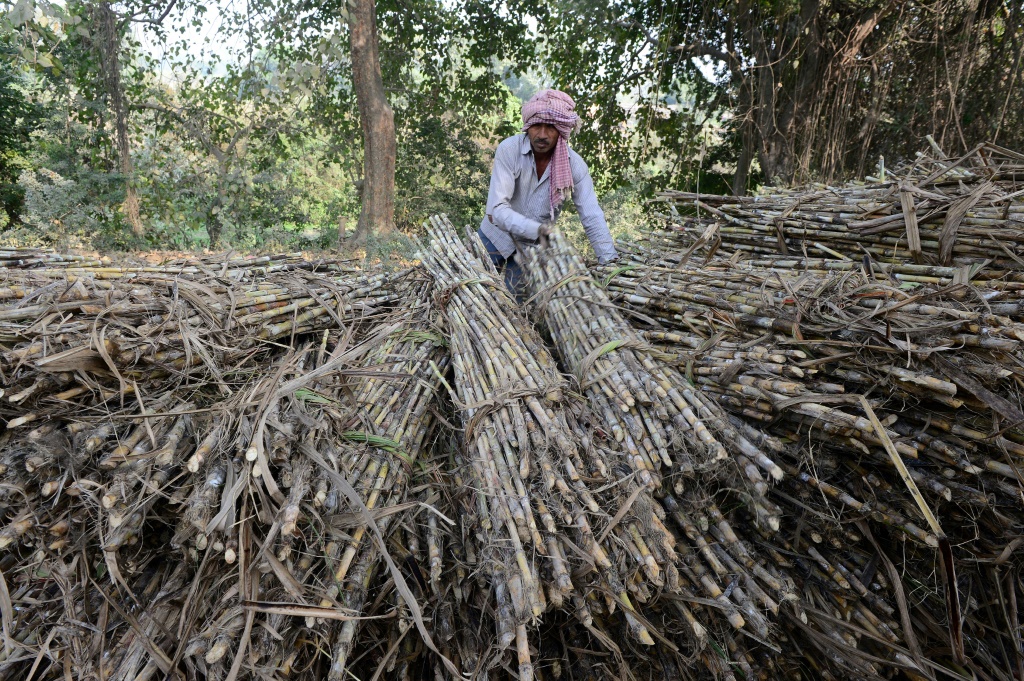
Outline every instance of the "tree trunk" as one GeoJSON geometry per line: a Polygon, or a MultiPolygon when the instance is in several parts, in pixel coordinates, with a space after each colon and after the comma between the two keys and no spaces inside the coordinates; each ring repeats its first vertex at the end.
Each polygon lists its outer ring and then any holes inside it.
{"type": "Polygon", "coordinates": [[[350,0],[348,5],[354,89],[360,114],[364,145],[364,181],[361,212],[355,234],[358,240],[376,233],[385,233],[394,230],[394,194],[397,147],[393,111],[386,97],[381,74],[374,0],[350,0]]]}
{"type": "Polygon", "coordinates": [[[736,196],[746,196],[750,167],[756,152],[752,123],[748,120],[743,123],[741,138],[741,147],[733,180],[732,193],[736,196]]]}
{"type": "Polygon", "coordinates": [[[206,213],[206,226],[210,241],[210,248],[215,248],[219,246],[223,232],[224,209],[227,202],[226,200],[225,183],[226,172],[222,166],[218,175],[217,193],[208,207],[206,213]]]}
{"type": "Polygon", "coordinates": [[[115,142],[118,152],[120,170],[125,179],[125,194],[124,208],[127,219],[134,233],[139,236],[144,232],[140,216],[138,198],[135,187],[128,132],[127,111],[120,76],[119,54],[121,41],[116,16],[108,2],[102,2],[96,6],[94,18],[98,32],[97,45],[108,103],[113,115],[115,130],[115,142]]]}

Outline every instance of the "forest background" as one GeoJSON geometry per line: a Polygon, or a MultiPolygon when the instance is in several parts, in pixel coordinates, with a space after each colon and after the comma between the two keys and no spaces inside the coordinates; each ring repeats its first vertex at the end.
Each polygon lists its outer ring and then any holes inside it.
{"type": "Polygon", "coordinates": [[[125,2],[3,0],[0,11],[0,245],[42,245],[109,250],[231,248],[332,248],[350,244],[354,232],[366,252],[397,252],[429,213],[447,212],[457,224],[477,224],[482,216],[493,150],[499,139],[519,131],[519,104],[541,87],[558,87],[573,95],[586,125],[572,143],[589,164],[614,233],[628,234],[644,222],[643,200],[664,187],[743,195],[766,183],[834,182],[913,160],[930,142],[953,156],[985,140],[1024,150],[1024,3],[1020,0],[723,0],[678,2],[567,0],[379,0],[129,0],[125,2]],[[360,126],[359,77],[383,87],[380,103],[394,120],[395,172],[391,220],[359,220],[365,195],[380,200],[381,188],[365,189],[366,131],[360,126]],[[361,46],[368,35],[380,54],[368,72],[361,46]]]}

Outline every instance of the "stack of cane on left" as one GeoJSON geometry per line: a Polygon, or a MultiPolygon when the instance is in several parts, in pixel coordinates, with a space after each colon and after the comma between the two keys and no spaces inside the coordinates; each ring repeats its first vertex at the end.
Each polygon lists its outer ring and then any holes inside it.
{"type": "Polygon", "coordinates": [[[85,679],[293,677],[311,673],[341,680],[360,664],[361,624],[388,621],[396,633],[429,616],[382,583],[418,589],[406,562],[387,562],[397,546],[417,546],[416,558],[440,555],[439,517],[421,510],[433,499],[428,487],[412,492],[414,480],[426,479],[436,424],[436,392],[449,363],[444,341],[434,330],[426,278],[418,271],[338,276],[348,265],[327,263],[322,274],[296,268],[267,271],[265,262],[227,274],[204,274],[204,263],[163,272],[44,268],[6,271],[2,288],[10,302],[0,313],[5,430],[0,436],[0,459],[5,481],[0,497],[4,518],[0,540],[5,647],[0,654],[0,676],[54,678],[69,670],[85,679]]]}

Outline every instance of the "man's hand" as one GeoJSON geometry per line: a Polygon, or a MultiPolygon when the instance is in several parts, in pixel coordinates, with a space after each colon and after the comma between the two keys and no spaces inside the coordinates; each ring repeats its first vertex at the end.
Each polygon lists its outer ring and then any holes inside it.
{"type": "Polygon", "coordinates": [[[538,230],[538,242],[541,247],[545,249],[549,246],[549,236],[553,230],[551,223],[544,222],[539,225],[538,230]]]}

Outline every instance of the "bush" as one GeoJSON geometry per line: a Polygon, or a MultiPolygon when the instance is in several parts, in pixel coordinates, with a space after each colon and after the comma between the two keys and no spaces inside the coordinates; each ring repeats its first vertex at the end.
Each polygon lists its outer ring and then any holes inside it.
{"type": "MultiPolygon", "coordinates": [[[[598,201],[604,211],[606,220],[613,238],[628,241],[635,239],[647,223],[642,190],[634,185],[627,185],[604,193],[598,191],[598,201]]],[[[567,201],[559,221],[558,226],[587,259],[591,259],[595,257],[580,220],[571,201],[567,201]]]]}

